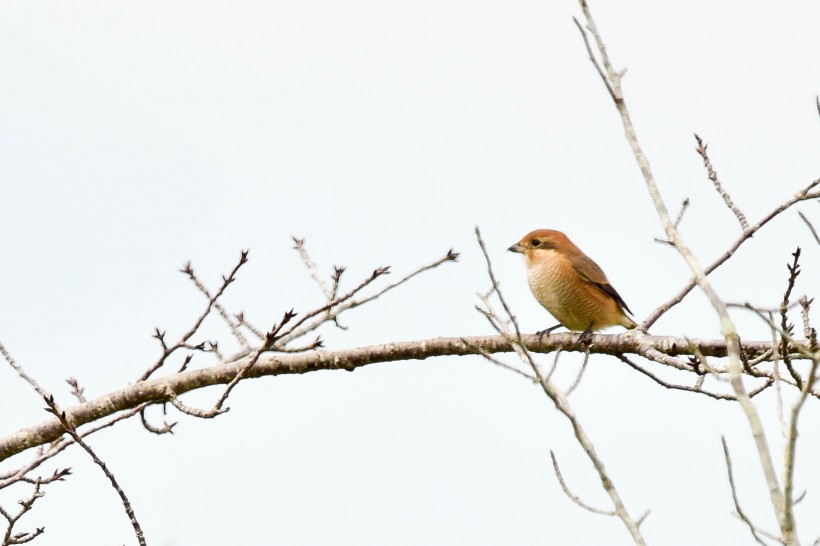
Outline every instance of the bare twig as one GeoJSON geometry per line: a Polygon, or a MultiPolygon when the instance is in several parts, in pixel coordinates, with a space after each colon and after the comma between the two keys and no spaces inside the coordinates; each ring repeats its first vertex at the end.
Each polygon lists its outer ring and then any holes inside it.
{"type": "MultiPolygon", "coordinates": [[[[141,375],[138,381],[144,381],[150,377],[154,372],[164,364],[167,358],[177,350],[184,347],[192,336],[196,333],[203,322],[210,313],[218,299],[222,296],[229,285],[235,281],[237,272],[248,260],[249,251],[243,250],[240,255],[240,259],[236,265],[227,276],[223,276],[223,281],[220,287],[209,299],[205,309],[195,321],[192,327],[186,332],[182,336],[176,344],[170,347],[167,346],[164,340],[164,333],[157,329],[155,337],[159,340],[163,349],[163,353],[158,360],[141,375]]],[[[188,261],[180,271],[192,279],[196,279],[192,265],[188,261]]]]}
{"type": "Polygon", "coordinates": [[[265,335],[263,332],[247,321],[244,315],[244,312],[239,312],[234,316],[238,323],[240,325],[246,328],[256,337],[261,341],[265,340],[265,335]]]}
{"type": "Polygon", "coordinates": [[[796,250],[793,254],[793,262],[787,265],[789,275],[786,288],[780,308],[781,324],[781,354],[784,364],[798,387],[802,389],[802,379],[793,366],[789,352],[789,338],[793,333],[793,324],[790,324],[787,319],[787,310],[791,293],[794,287],[796,280],[800,273],[799,259],[801,250],[798,246],[796,250]]]}
{"type": "Polygon", "coordinates": [[[552,378],[558,367],[559,360],[562,350],[561,348],[557,348],[554,354],[553,360],[548,372],[545,377],[546,382],[550,382],[552,378]]]}
{"type": "MultiPolygon", "coordinates": [[[[790,359],[800,358],[809,360],[813,360],[815,356],[809,340],[801,342],[793,337],[791,333],[787,330],[782,330],[779,326],[775,324],[774,320],[747,302],[742,308],[750,311],[754,313],[779,335],[785,338],[788,343],[786,348],[793,348],[794,351],[789,352],[790,359]]],[[[796,385],[794,379],[790,379],[790,383],[796,385]]],[[[776,340],[773,344],[777,345],[776,340]]],[[[780,378],[783,379],[788,379],[790,378],[780,378]]]]}
{"type": "Polygon", "coordinates": [[[574,22],[582,36],[590,61],[592,62],[603,82],[613,100],[617,102],[618,98],[609,80],[603,71],[597,59],[594,54],[588,39],[586,31],[576,17],[572,17],[574,22]]]}
{"type": "Polygon", "coordinates": [[[795,503],[793,497],[796,444],[798,436],[797,424],[800,413],[804,405],[808,395],[816,380],[818,365],[820,361],[820,355],[816,355],[812,363],[799,397],[792,407],[791,411],[783,464],[783,483],[784,511],[786,519],[786,524],[792,528],[795,526],[793,507],[795,503]]]}
{"type": "Polygon", "coordinates": [[[701,138],[696,133],[694,136],[698,145],[695,151],[700,155],[707,170],[708,178],[712,181],[715,188],[721,196],[727,206],[737,218],[743,231],[747,230],[749,226],[745,216],[733,202],[728,193],[723,188],[718,179],[717,174],[712,165],[707,152],[708,145],[704,144],[701,138]]]}
{"type": "Polygon", "coordinates": [[[730,487],[736,514],[740,519],[746,523],[749,528],[750,532],[757,543],[763,546],[769,546],[759,535],[756,527],[741,508],[734,479],[732,467],[732,463],[725,437],[721,436],[721,439],[730,487]]]}
{"type": "Polygon", "coordinates": [[[561,487],[566,496],[573,502],[584,509],[597,514],[609,516],[618,516],[613,510],[605,510],[593,507],[587,504],[576,495],[571,492],[566,484],[561,472],[554,452],[550,449],[550,454],[554,471],[561,487]]]}
{"type": "MultiPolygon", "coordinates": [[[[688,209],[690,205],[690,201],[689,198],[685,198],[682,203],[681,208],[678,214],[674,223],[675,228],[679,228],[685,213],[688,209]]],[[[667,239],[663,239],[656,237],[654,239],[655,242],[668,245],[673,246],[673,243],[667,239]]]]}
{"type": "Polygon", "coordinates": [[[635,524],[639,527],[641,526],[651,513],[651,510],[646,510],[638,519],[635,524]]]}
{"type": "Polygon", "coordinates": [[[328,303],[305,314],[277,337],[277,342],[281,345],[285,345],[289,342],[316,329],[317,327],[331,319],[335,316],[327,312],[334,308],[338,308],[380,277],[390,273],[390,266],[384,266],[374,269],[372,273],[346,294],[336,300],[329,301],[328,303]],[[320,320],[306,326],[306,328],[300,329],[300,327],[311,319],[320,315],[323,315],[320,320]]]}
{"type": "Polygon", "coordinates": [[[783,439],[787,438],[787,426],[785,420],[782,387],[782,377],[780,367],[780,357],[778,341],[778,334],[773,317],[774,313],[768,311],[769,322],[769,326],[772,338],[773,369],[775,389],[775,408],[783,439]]]}
{"type": "MultiPolygon", "coordinates": [[[[317,265],[312,259],[307,251],[305,244],[305,239],[301,239],[294,236],[292,238],[295,244],[294,248],[299,254],[303,262],[309,271],[312,278],[317,284],[324,295],[327,302],[330,303],[336,300],[342,275],[346,269],[344,266],[334,266],[334,271],[331,277],[331,283],[330,288],[319,274],[317,265]]],[[[325,321],[331,321],[339,328],[343,330],[347,330],[347,328],[339,323],[337,315],[331,315],[330,309],[327,309],[325,321]]]]}
{"type": "Polygon", "coordinates": [[[306,345],[293,347],[277,345],[271,348],[271,352],[292,353],[299,353],[308,352],[323,347],[324,343],[321,338],[321,336],[317,336],[314,341],[311,342],[306,345]]]}
{"type": "MultiPolygon", "coordinates": [[[[703,269],[704,275],[708,276],[715,270],[731,258],[740,247],[771,220],[798,202],[820,197],[820,193],[811,191],[820,184],[820,178],[809,183],[806,187],[799,191],[791,198],[783,202],[738,237],[722,255],[703,269]]],[[[655,323],[660,317],[682,301],[687,294],[699,283],[694,275],[687,283],[681,291],[658,307],[640,324],[639,328],[645,331],[655,323]]]]}
{"type": "Polygon", "coordinates": [[[69,434],[75,442],[86,451],[93,460],[102,470],[119,496],[126,512],[134,529],[135,535],[138,541],[141,546],[146,546],[144,534],[138,521],[128,498],[107,466],[95,453],[86,442],[82,440],[75,427],[67,418],[65,412],[59,410],[52,395],[44,397],[45,402],[49,406],[45,409],[57,418],[65,432],[69,434]]]}
{"type": "Polygon", "coordinates": [[[16,514],[12,514],[0,506],[0,514],[7,520],[8,524],[6,531],[3,538],[2,546],[7,546],[27,543],[33,540],[45,531],[44,527],[39,527],[31,532],[20,532],[13,534],[13,529],[23,515],[30,511],[34,503],[38,499],[45,495],[41,490],[41,483],[38,479],[34,484],[34,490],[30,496],[19,501],[21,508],[16,514]]]}
{"type": "Polygon", "coordinates": [[[469,347],[475,351],[475,353],[481,356],[489,362],[499,367],[513,372],[521,376],[534,383],[538,383],[538,379],[517,368],[506,363],[497,358],[493,355],[483,350],[482,348],[472,344],[466,339],[462,337],[462,341],[469,347]]]}
{"type": "Polygon", "coordinates": [[[356,295],[379,277],[390,272],[390,266],[377,268],[372,274],[353,289],[343,296],[336,298],[325,305],[304,315],[286,331],[282,333],[276,344],[273,348],[281,347],[315,330],[324,323],[335,320],[337,316],[346,311],[363,305],[380,297],[386,293],[404,284],[419,274],[436,268],[444,263],[457,261],[459,254],[451,249],[442,257],[426,265],[419,267],[398,280],[367,296],[360,299],[353,299],[356,295]]]}
{"type": "Polygon", "coordinates": [[[26,373],[23,369],[15,360],[1,342],[0,344],[0,353],[11,367],[15,370],[17,374],[33,388],[36,392],[42,396],[46,396],[45,392],[33,378],[26,373]]]}
{"type": "Polygon", "coordinates": [[[815,328],[811,326],[809,313],[811,304],[813,302],[813,298],[810,299],[805,296],[800,298],[799,303],[801,306],[801,313],[803,322],[804,336],[809,345],[809,349],[812,351],[816,351],[818,349],[817,332],[815,328]]]}
{"type": "Polygon", "coordinates": [[[224,409],[215,407],[210,410],[204,410],[184,404],[173,392],[168,392],[168,400],[176,409],[183,413],[199,418],[210,419],[227,412],[229,409],[224,407],[224,409]]]}
{"type": "MultiPolygon", "coordinates": [[[[158,435],[169,434],[173,434],[173,429],[177,424],[177,422],[173,422],[169,423],[163,420],[163,426],[157,427],[148,422],[146,414],[146,409],[144,409],[139,412],[141,423],[145,429],[154,434],[158,435]]],[[[165,406],[163,403],[163,414],[165,414],[165,406]]]]}
{"type": "Polygon", "coordinates": [[[683,217],[685,213],[688,209],[690,205],[690,201],[689,198],[685,198],[682,203],[682,205],[678,215],[675,220],[674,225],[677,229],[679,227],[682,221],[683,217]]]}
{"type": "Polygon", "coordinates": [[[582,378],[587,367],[591,351],[587,350],[584,356],[584,358],[575,379],[572,384],[568,387],[565,393],[565,397],[569,397],[579,385],[582,378]]]}
{"type": "MultiPolygon", "coordinates": [[[[698,393],[719,400],[736,401],[736,396],[729,394],[717,393],[704,390],[699,386],[690,387],[685,385],[680,385],[668,382],[655,375],[623,355],[618,355],[618,358],[623,362],[642,374],[648,377],[658,384],[668,389],[698,393]]],[[[766,389],[771,386],[773,382],[768,380],[760,386],[749,393],[750,398],[755,396],[766,389]]]]}
{"type": "MultiPolygon", "coordinates": [[[[242,333],[239,329],[237,324],[218,301],[213,299],[213,307],[223,319],[228,326],[237,342],[243,349],[247,349],[249,345],[247,338],[242,333]]],[[[191,268],[189,277],[200,292],[211,302],[212,296],[207,288],[201,280],[194,273],[191,268]]]]}
{"type": "Polygon", "coordinates": [[[334,299],[332,291],[321,277],[316,264],[309,255],[305,245],[305,239],[292,236],[292,239],[294,243],[294,249],[299,253],[300,257],[308,270],[312,279],[316,282],[328,302],[334,299]]]}
{"type": "Polygon", "coordinates": [[[80,386],[80,385],[77,379],[70,376],[66,381],[71,389],[71,393],[80,403],[84,403],[87,401],[84,395],[84,388],[80,386]]]}
{"type": "Polygon", "coordinates": [[[40,476],[33,478],[26,476],[20,479],[20,482],[32,484],[40,483],[42,485],[49,484],[58,481],[64,481],[65,477],[72,474],[70,466],[69,468],[55,469],[51,475],[44,477],[40,476]]]}
{"type": "MultiPolygon", "coordinates": [[[[726,304],[728,308],[750,309],[754,309],[762,313],[780,313],[782,308],[782,302],[775,306],[769,307],[758,305],[752,305],[749,301],[741,302],[736,301],[728,302],[727,300],[726,304]]],[[[790,301],[786,307],[786,311],[792,310],[800,306],[800,301],[790,301]]]]}
{"type": "Polygon", "coordinates": [[[815,240],[820,245],[820,236],[816,230],[812,222],[800,211],[797,212],[799,216],[807,226],[815,240]]]}

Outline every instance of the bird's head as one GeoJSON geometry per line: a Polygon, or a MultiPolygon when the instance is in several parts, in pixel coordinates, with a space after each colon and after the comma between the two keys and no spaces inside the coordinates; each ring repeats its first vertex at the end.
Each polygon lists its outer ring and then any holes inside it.
{"type": "Polygon", "coordinates": [[[531,232],[525,236],[517,243],[509,247],[508,251],[519,253],[524,255],[528,263],[537,262],[541,258],[548,258],[553,252],[563,253],[578,249],[567,237],[564,233],[556,230],[540,229],[531,232]]]}

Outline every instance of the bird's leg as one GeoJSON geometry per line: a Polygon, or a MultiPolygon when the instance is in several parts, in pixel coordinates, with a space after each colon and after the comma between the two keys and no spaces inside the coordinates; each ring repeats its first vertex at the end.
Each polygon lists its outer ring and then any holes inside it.
{"type": "Polygon", "coordinates": [[[583,344],[591,344],[592,328],[593,324],[591,323],[580,335],[578,339],[578,343],[583,344]]]}
{"type": "Polygon", "coordinates": [[[535,332],[538,337],[539,343],[541,342],[544,335],[548,335],[553,331],[558,328],[559,328],[563,325],[561,324],[560,323],[548,328],[541,331],[535,332]]]}

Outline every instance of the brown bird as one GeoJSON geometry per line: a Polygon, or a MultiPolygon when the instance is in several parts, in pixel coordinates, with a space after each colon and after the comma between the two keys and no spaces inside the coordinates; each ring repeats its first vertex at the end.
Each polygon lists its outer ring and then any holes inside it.
{"type": "Polygon", "coordinates": [[[539,333],[543,335],[563,325],[571,330],[584,332],[581,337],[588,336],[593,331],[616,325],[630,329],[638,326],[626,313],[631,311],[618,293],[611,285],[598,265],[587,256],[560,231],[542,229],[529,233],[517,243],[509,247],[509,251],[523,254],[526,262],[529,285],[535,297],[560,323],[539,333]]]}

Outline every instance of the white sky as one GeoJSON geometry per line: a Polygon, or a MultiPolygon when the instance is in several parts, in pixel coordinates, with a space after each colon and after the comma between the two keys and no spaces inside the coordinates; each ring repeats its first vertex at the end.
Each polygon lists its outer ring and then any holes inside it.
{"type": "MultiPolygon", "coordinates": [[[[177,270],[188,258],[212,287],[246,247],[252,258],[224,301],[266,327],[292,306],[304,312],[322,301],[291,247],[290,235],[302,236],[325,273],[344,263],[349,286],[381,264],[403,273],[456,247],[462,258],[347,317],[348,333],[328,328],[323,335],[330,348],[421,338],[492,333],[472,307],[488,284],[472,230],[481,225],[507,295],[527,332],[553,324],[529,293],[520,259],[504,250],[532,228],[560,228],[597,261],[640,319],[678,290],[688,277],[682,260],[652,239],[662,232],[607,94],[589,62],[571,16],[580,14],[574,2],[273,1],[267,2],[5,2],[0,17],[0,340],[63,406],[73,403],[63,379],[77,376],[91,398],[131,383],[156,358],[155,325],[177,337],[205,303],[177,270]]],[[[95,436],[91,443],[122,482],[151,545],[630,544],[619,521],[583,512],[564,497],[551,470],[548,450],[555,449],[571,487],[594,505],[607,506],[606,497],[565,423],[538,388],[477,358],[448,358],[243,382],[230,398],[231,412],[211,422],[181,416],[174,436],[154,437],[133,421],[95,436]]],[[[705,262],[717,256],[738,234],[738,225],[707,181],[691,133],[704,136],[723,184],[752,222],[819,175],[820,128],[813,97],[820,91],[820,2],[805,0],[785,2],[650,2],[593,2],[592,8],[616,66],[628,66],[624,89],[641,139],[671,210],[692,198],[682,233],[705,262]]],[[[749,543],[748,531],[734,519],[719,439],[724,433],[730,441],[746,507],[765,526],[774,523],[746,425],[735,405],[664,390],[610,357],[596,357],[572,400],[633,515],[653,509],[643,528],[649,543],[671,545],[749,543]]],[[[70,480],[49,487],[19,530],[47,526],[39,546],[134,544],[133,533],[115,493],[89,458],[73,449],[57,463],[74,467],[70,480]]],[[[806,250],[797,293],[818,294],[818,248],[793,210],[751,241],[713,281],[726,299],[773,305],[782,297],[786,262],[797,244],[806,250]]],[[[820,477],[812,467],[820,446],[811,433],[820,415],[814,403],[804,416],[798,479],[810,491],[797,513],[804,542],[817,538],[820,477]]],[[[0,366],[1,436],[45,419],[42,401],[5,366],[0,366]]],[[[655,326],[652,333],[717,338],[718,322],[698,293],[655,326]]],[[[739,314],[744,339],[766,339],[764,327],[739,314]]],[[[214,389],[184,398],[206,408],[219,393],[214,389]]],[[[798,207],[820,224],[820,207],[807,202],[798,207]]],[[[231,345],[217,320],[205,331],[231,345]]],[[[581,360],[578,355],[563,356],[568,377],[581,360]]],[[[771,415],[773,396],[761,397],[761,409],[771,415]]],[[[11,510],[17,497],[5,494],[0,503],[11,510]]],[[[769,438],[779,439],[775,419],[770,419],[769,438]]]]}

